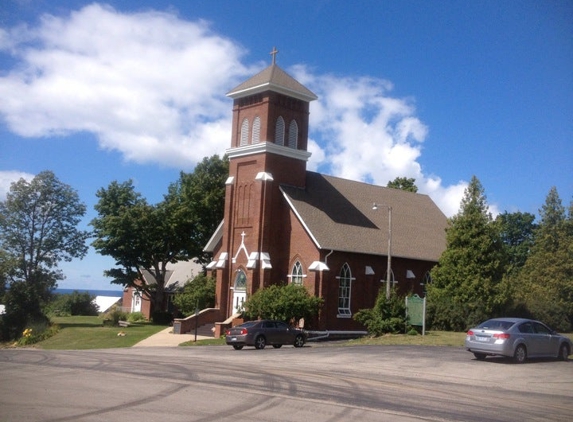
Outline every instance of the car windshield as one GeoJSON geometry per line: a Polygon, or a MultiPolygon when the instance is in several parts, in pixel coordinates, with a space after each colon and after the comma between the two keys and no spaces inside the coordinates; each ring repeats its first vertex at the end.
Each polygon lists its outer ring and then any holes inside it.
{"type": "Polygon", "coordinates": [[[251,321],[242,324],[236,327],[244,328],[248,328],[251,327],[259,322],[260,321],[251,321]]]}
{"type": "Polygon", "coordinates": [[[514,322],[502,320],[489,320],[482,323],[477,327],[483,329],[496,330],[508,330],[513,324],[514,326],[514,322]]]}

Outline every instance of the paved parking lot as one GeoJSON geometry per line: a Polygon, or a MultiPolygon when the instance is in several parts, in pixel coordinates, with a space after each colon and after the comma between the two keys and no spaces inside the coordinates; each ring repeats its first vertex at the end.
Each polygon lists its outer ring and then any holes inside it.
{"type": "Polygon", "coordinates": [[[83,351],[0,350],[0,413],[2,421],[119,421],[128,422],[159,421],[165,422],[230,420],[249,421],[256,419],[281,421],[310,420],[314,422],[343,420],[378,421],[476,421],[569,420],[573,412],[573,362],[541,361],[517,365],[498,358],[480,362],[461,348],[394,346],[370,346],[348,347],[309,345],[298,350],[293,347],[234,350],[227,346],[114,349],[83,351]]]}

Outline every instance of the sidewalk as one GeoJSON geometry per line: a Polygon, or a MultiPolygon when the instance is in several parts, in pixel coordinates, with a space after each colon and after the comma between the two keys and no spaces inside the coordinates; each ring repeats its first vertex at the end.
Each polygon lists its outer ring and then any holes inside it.
{"type": "MultiPolygon", "coordinates": [[[[167,327],[167,328],[141,341],[133,346],[131,347],[175,347],[182,343],[195,340],[195,336],[194,333],[188,334],[173,334],[173,327],[167,327]]],[[[212,338],[207,336],[197,335],[197,340],[202,340],[212,338]]]]}

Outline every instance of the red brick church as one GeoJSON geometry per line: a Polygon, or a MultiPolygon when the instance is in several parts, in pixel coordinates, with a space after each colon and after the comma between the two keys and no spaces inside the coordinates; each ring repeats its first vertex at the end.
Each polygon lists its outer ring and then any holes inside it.
{"type": "Polygon", "coordinates": [[[273,64],[226,94],[233,99],[233,119],[231,146],[227,151],[230,161],[230,173],[227,180],[224,219],[205,248],[215,258],[206,268],[216,273],[216,306],[224,320],[234,315],[246,298],[257,290],[276,283],[300,283],[312,294],[324,298],[324,305],[318,318],[310,323],[312,329],[329,330],[364,330],[352,317],[360,309],[373,307],[379,290],[386,288],[388,260],[390,254],[390,279],[393,286],[403,293],[413,292],[421,295],[429,278],[429,272],[445,249],[446,217],[428,196],[339,178],[308,171],[305,166],[311,154],[307,150],[309,127],[309,104],[318,97],[276,65],[273,55],[273,64]]]}

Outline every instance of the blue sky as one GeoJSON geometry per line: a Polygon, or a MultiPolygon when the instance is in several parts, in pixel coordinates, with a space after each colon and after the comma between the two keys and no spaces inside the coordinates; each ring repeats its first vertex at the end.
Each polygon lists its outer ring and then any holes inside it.
{"type": "MultiPolygon", "coordinates": [[[[399,176],[414,177],[421,192],[430,195],[448,217],[456,213],[465,187],[474,174],[483,184],[492,213],[522,211],[537,214],[552,186],[556,186],[565,206],[573,200],[573,2],[569,1],[272,1],[119,1],[99,2],[43,0],[3,0],[0,9],[0,201],[13,181],[48,169],[76,189],[88,208],[83,228],[95,217],[96,191],[114,181],[134,180],[137,189],[152,203],[160,201],[169,184],[177,180],[180,171],[191,171],[202,157],[224,153],[230,144],[231,101],[224,94],[271,63],[269,53],[276,45],[278,64],[319,96],[311,105],[309,170],[382,185],[399,176]]],[[[85,259],[61,265],[68,278],[59,284],[61,288],[117,289],[102,274],[114,261],[91,252],[85,259]]]]}

